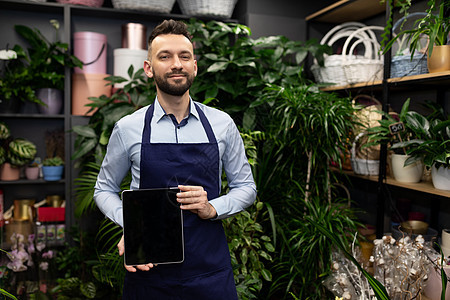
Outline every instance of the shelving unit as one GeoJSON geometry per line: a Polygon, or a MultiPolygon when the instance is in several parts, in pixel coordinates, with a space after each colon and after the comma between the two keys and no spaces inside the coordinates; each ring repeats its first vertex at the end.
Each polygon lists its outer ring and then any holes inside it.
{"type": "MultiPolygon", "coordinates": [[[[398,104],[399,100],[393,99],[392,93],[401,93],[407,96],[403,99],[423,91],[428,90],[436,92],[436,102],[445,105],[448,112],[448,99],[444,97],[450,83],[450,71],[446,72],[432,73],[394,78],[385,75],[383,80],[373,81],[341,86],[327,86],[322,88],[323,91],[332,92],[349,95],[355,95],[361,93],[367,93],[379,95],[385,111],[387,111],[388,106],[392,104],[398,104]]],[[[432,218],[437,218],[439,211],[439,201],[442,200],[446,201],[450,199],[450,191],[443,191],[434,188],[431,182],[427,181],[412,184],[399,182],[389,176],[385,176],[386,168],[383,164],[386,160],[386,154],[382,152],[381,167],[379,176],[364,176],[355,174],[353,171],[341,171],[349,178],[355,180],[363,180],[374,183],[371,185],[378,187],[373,192],[378,195],[377,204],[377,236],[379,237],[384,233],[383,222],[385,210],[384,199],[382,195],[382,191],[388,188],[397,188],[406,191],[414,191],[433,199],[433,203],[430,214],[432,218]]],[[[307,17],[308,29],[315,24],[321,24],[326,23],[333,26],[344,22],[353,21],[359,21],[364,23],[365,19],[374,17],[386,12],[385,6],[380,6],[380,0],[341,0],[307,17]]],[[[390,62],[390,53],[384,59],[385,62],[390,62]]],[[[389,65],[385,64],[384,72],[389,72],[389,65]]],[[[432,224],[437,225],[437,220],[432,220],[432,224]]]]}

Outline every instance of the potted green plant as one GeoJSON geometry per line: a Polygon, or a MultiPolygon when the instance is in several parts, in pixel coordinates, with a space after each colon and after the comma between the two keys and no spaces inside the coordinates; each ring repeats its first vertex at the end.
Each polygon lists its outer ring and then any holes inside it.
{"type": "Polygon", "coordinates": [[[416,120],[418,113],[409,110],[410,104],[410,99],[407,99],[403,105],[400,114],[392,113],[378,112],[384,116],[384,118],[378,121],[379,126],[372,127],[367,129],[368,135],[368,142],[364,147],[368,147],[384,143],[388,144],[390,152],[390,169],[394,177],[397,181],[414,183],[420,181],[423,173],[423,162],[419,159],[405,163],[411,156],[408,152],[410,147],[393,147],[404,141],[408,141],[422,136],[422,134],[416,131],[414,127],[415,125],[414,120],[416,120]]]}
{"type": "Polygon", "coordinates": [[[0,122],[0,164],[2,165],[0,177],[1,180],[9,181],[12,180],[18,180],[20,176],[20,168],[30,162],[35,156],[37,151],[35,144],[25,139],[21,138],[13,138],[10,134],[8,127],[5,123],[0,122]]]}
{"type": "Polygon", "coordinates": [[[30,180],[35,180],[39,178],[40,168],[40,158],[37,158],[35,159],[25,167],[25,177],[30,180]]]}
{"type": "Polygon", "coordinates": [[[44,180],[49,181],[56,181],[61,180],[64,168],[64,161],[58,156],[54,156],[56,157],[49,157],[43,160],[43,165],[42,169],[44,178],[44,180]]]}
{"type": "Polygon", "coordinates": [[[36,92],[28,95],[30,100],[42,104],[40,108],[41,112],[46,113],[55,114],[59,113],[62,107],[63,93],[65,80],[65,68],[82,67],[82,62],[77,58],[68,52],[68,44],[62,42],[58,39],[59,23],[57,20],[50,20],[50,23],[55,30],[55,34],[54,43],[49,40],[36,28],[33,29],[23,25],[15,25],[14,27],[17,33],[26,40],[29,45],[26,52],[18,44],[14,48],[25,61],[27,76],[27,84],[36,92]]]}
{"type": "Polygon", "coordinates": [[[0,111],[6,113],[17,113],[19,110],[21,102],[30,101],[39,103],[40,101],[35,96],[33,88],[29,85],[30,75],[27,69],[25,62],[26,53],[16,45],[12,50],[10,49],[1,50],[0,58],[2,61],[2,65],[0,69],[0,111]]]}
{"type": "Polygon", "coordinates": [[[442,0],[437,7],[437,0],[429,0],[425,16],[416,20],[414,28],[401,31],[387,43],[383,50],[385,52],[390,49],[397,40],[406,34],[412,60],[416,51],[420,51],[422,47],[421,40],[424,36],[428,36],[428,63],[427,61],[429,73],[450,70],[450,46],[446,45],[450,29],[450,18],[444,13],[450,6],[450,0],[442,0]],[[443,61],[443,58],[448,59],[448,61],[443,61]]]}
{"type": "Polygon", "coordinates": [[[425,166],[432,169],[431,170],[433,184],[436,189],[446,190],[450,190],[450,119],[433,119],[429,120],[420,114],[416,113],[411,115],[410,126],[415,133],[417,138],[406,141],[396,143],[390,148],[395,149],[407,148],[407,154],[412,156],[405,162],[405,166],[418,160],[422,160],[425,166]]]}

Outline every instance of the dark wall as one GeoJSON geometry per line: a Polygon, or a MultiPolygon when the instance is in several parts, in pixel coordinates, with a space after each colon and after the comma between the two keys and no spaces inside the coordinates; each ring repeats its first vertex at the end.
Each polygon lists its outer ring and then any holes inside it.
{"type": "Polygon", "coordinates": [[[276,1],[270,0],[240,0],[237,5],[235,10],[234,15],[240,22],[247,25],[252,29],[252,38],[257,38],[262,36],[283,35],[293,40],[306,40],[306,26],[305,17],[312,13],[325,7],[334,2],[334,0],[306,1],[292,0],[280,0],[276,1]]]}

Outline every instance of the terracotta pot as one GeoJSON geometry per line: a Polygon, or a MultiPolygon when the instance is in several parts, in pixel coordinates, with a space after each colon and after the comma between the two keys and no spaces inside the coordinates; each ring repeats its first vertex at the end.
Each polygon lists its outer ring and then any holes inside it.
{"type": "Polygon", "coordinates": [[[0,180],[5,181],[12,181],[19,180],[20,176],[20,168],[15,166],[13,166],[9,163],[4,163],[1,167],[0,176],[0,180]]]}
{"type": "Polygon", "coordinates": [[[450,70],[450,45],[445,45],[441,46],[434,46],[432,51],[432,55],[428,57],[427,65],[430,73],[447,71],[450,70]]]}

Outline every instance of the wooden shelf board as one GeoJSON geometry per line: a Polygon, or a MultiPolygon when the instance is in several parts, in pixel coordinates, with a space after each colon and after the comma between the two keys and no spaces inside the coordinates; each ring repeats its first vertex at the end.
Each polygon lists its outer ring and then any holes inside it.
{"type": "Polygon", "coordinates": [[[320,89],[323,91],[331,92],[334,91],[339,91],[351,89],[368,88],[381,88],[382,82],[381,80],[376,80],[378,81],[364,82],[340,86],[336,85],[332,86],[328,86],[320,89]]]}
{"type": "MultiPolygon", "coordinates": [[[[446,72],[429,73],[409,76],[393,78],[389,78],[388,81],[389,85],[398,86],[409,84],[424,84],[439,85],[450,84],[450,71],[444,71],[446,72]]],[[[338,91],[342,91],[351,89],[368,88],[381,88],[382,84],[381,80],[370,82],[363,82],[354,84],[337,86],[339,85],[327,86],[320,89],[323,91],[329,92],[338,91]]]]}
{"type": "Polygon", "coordinates": [[[408,83],[408,84],[417,82],[420,83],[431,83],[435,82],[437,84],[441,84],[446,80],[450,81],[450,71],[443,71],[445,72],[430,73],[415,75],[402,77],[392,78],[388,79],[388,83],[394,84],[403,83],[408,83]]]}
{"type": "MultiPolygon", "coordinates": [[[[396,181],[394,178],[388,176],[385,182],[386,184],[399,187],[413,190],[430,194],[445,197],[450,198],[450,191],[439,190],[434,188],[432,182],[428,181],[423,181],[416,183],[405,183],[396,181]]],[[[342,172],[348,176],[360,178],[374,182],[378,182],[378,176],[371,176],[355,174],[353,171],[342,170],[337,172],[342,172]]],[[[333,169],[336,170],[338,169],[333,169]]]]}
{"type": "Polygon", "coordinates": [[[381,4],[379,0],[340,0],[325,8],[310,15],[306,17],[306,21],[314,21],[332,23],[340,23],[352,21],[360,21],[365,19],[376,15],[385,11],[385,4],[381,4]]]}

